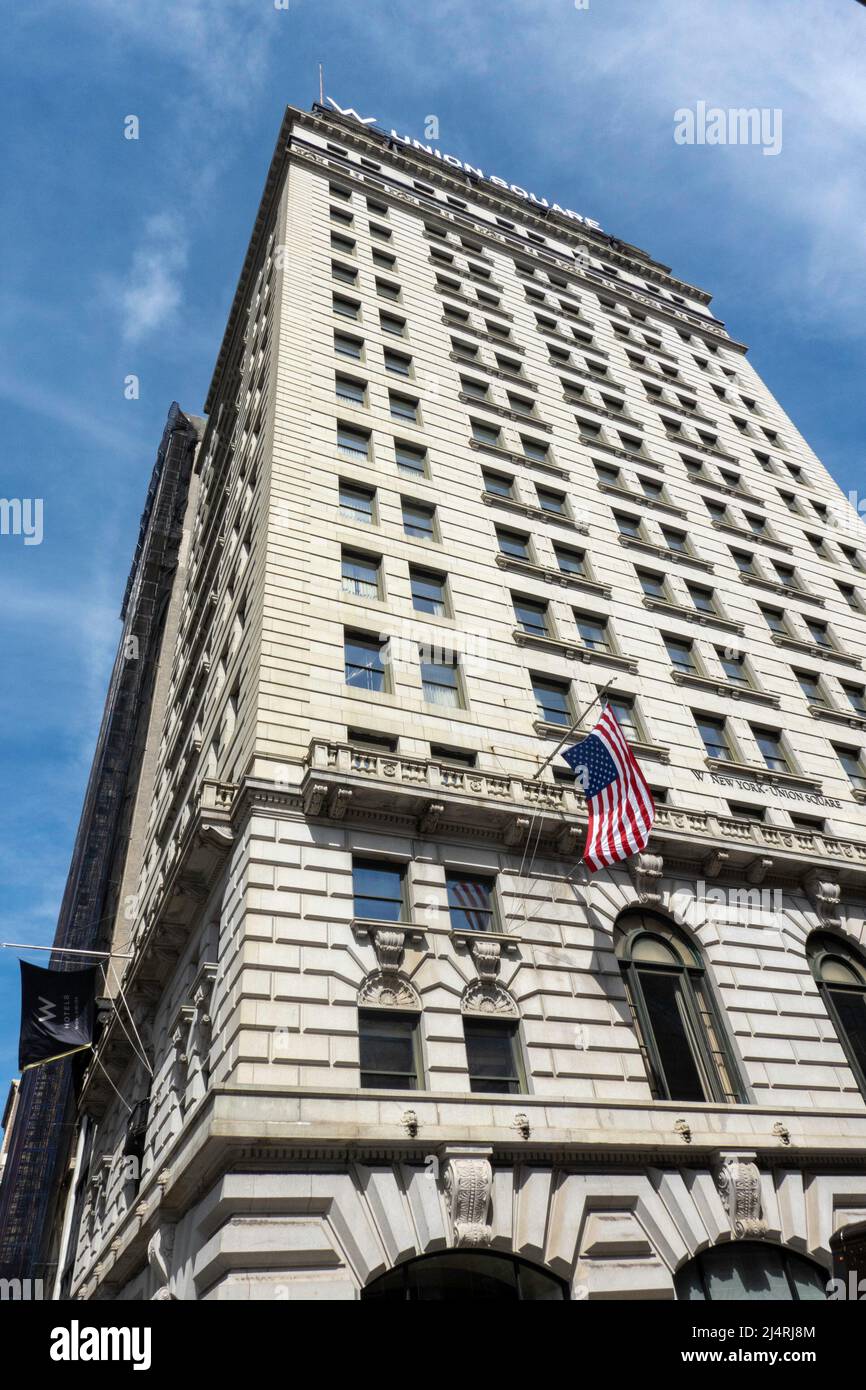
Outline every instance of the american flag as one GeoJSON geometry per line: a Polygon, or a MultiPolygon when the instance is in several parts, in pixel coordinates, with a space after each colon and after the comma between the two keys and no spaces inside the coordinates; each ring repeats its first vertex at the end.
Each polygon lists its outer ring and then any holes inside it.
{"type": "Polygon", "coordinates": [[[567,750],[563,756],[576,775],[585,794],[589,813],[588,833],[582,860],[592,872],[629,858],[645,848],[654,821],[655,807],[650,790],[612,709],[606,707],[596,725],[587,737],[567,750]]]}

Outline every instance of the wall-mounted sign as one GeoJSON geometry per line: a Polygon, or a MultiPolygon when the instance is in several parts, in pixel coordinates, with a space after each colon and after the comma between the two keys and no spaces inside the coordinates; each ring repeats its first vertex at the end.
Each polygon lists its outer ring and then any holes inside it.
{"type": "Polygon", "coordinates": [[[817,793],[774,785],[739,777],[692,769],[697,781],[707,780],[715,784],[747,792],[762,793],[770,793],[783,799],[804,802],[824,807],[841,808],[842,804],[841,800],[827,797],[817,793]]]}

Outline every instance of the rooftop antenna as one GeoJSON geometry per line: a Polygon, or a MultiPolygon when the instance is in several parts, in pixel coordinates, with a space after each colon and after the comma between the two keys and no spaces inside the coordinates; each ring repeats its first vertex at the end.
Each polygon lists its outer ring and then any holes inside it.
{"type": "Polygon", "coordinates": [[[323,66],[320,62],[319,67],[319,104],[323,106],[324,104],[324,89],[323,66]]]}

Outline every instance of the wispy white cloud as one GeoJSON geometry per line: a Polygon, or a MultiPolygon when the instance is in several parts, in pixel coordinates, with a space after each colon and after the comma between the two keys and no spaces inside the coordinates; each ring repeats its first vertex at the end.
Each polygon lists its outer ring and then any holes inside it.
{"type": "Polygon", "coordinates": [[[154,332],[168,328],[174,323],[182,300],[182,279],[189,255],[189,235],[183,219],[174,213],[160,212],[150,217],[144,225],[139,243],[134,247],[127,272],[121,277],[112,277],[108,283],[110,292],[116,299],[121,317],[123,339],[127,344],[136,345],[154,332]]]}

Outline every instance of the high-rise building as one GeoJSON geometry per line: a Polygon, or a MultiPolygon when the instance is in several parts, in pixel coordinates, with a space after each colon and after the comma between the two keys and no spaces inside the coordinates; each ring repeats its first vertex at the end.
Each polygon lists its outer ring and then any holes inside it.
{"type": "Polygon", "coordinates": [[[138,829],[117,896],[112,949],[131,953],[80,1098],[83,1127],[59,1254],[63,1288],[78,1298],[824,1298],[838,1238],[866,1210],[866,530],[699,290],[592,220],[412,138],[318,107],[286,111],[206,404],[158,716],[150,720],[132,821],[138,829]],[[590,878],[581,868],[585,806],[556,744],[604,689],[655,793],[656,819],[648,851],[590,878]]]}

